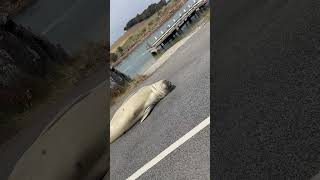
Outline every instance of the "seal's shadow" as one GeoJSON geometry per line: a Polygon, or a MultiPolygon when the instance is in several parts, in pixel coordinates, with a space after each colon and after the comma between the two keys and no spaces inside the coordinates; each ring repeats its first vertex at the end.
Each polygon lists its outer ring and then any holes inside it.
{"type": "Polygon", "coordinates": [[[176,86],[172,84],[170,88],[169,93],[171,93],[176,87],[176,86]]]}

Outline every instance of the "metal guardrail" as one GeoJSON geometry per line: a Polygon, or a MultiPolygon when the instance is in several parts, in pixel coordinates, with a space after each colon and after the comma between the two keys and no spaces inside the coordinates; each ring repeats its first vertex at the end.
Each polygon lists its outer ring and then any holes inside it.
{"type": "Polygon", "coordinates": [[[200,10],[198,9],[209,1],[207,0],[197,0],[199,1],[194,0],[194,3],[190,6],[189,4],[188,6],[188,10],[184,9],[183,8],[184,13],[182,15],[180,12],[180,16],[179,19],[175,20],[174,18],[173,22],[175,22],[171,25],[168,25],[168,29],[163,33],[161,30],[161,34],[159,38],[155,37],[156,41],[147,49],[151,52],[154,51],[162,44],[164,40],[176,30],[178,30],[188,19],[193,12],[200,10]]]}

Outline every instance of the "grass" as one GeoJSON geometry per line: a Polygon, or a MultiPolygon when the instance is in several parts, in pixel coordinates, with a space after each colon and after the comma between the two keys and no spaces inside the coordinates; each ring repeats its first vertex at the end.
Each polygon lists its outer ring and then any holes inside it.
{"type": "Polygon", "coordinates": [[[206,21],[210,21],[210,8],[209,8],[205,10],[205,13],[204,18],[206,21]]]}
{"type": "Polygon", "coordinates": [[[122,36],[111,46],[111,52],[117,54],[119,60],[123,59],[125,57],[139,44],[146,38],[150,35],[157,29],[173,15],[186,1],[187,0],[171,0],[167,5],[163,7],[156,13],[147,19],[132,27],[122,36]],[[116,48],[120,47],[125,51],[121,52],[118,52],[116,48]]]}
{"type": "Polygon", "coordinates": [[[122,46],[123,46],[123,45],[134,32],[142,26],[144,26],[144,25],[146,21],[143,21],[135,25],[128,30],[120,37],[111,45],[111,49],[110,52],[115,53],[116,53],[117,47],[122,46]]]}
{"type": "Polygon", "coordinates": [[[138,75],[134,77],[130,83],[129,81],[129,84],[120,91],[119,91],[116,93],[112,94],[111,101],[111,106],[115,104],[115,103],[119,101],[118,100],[119,98],[124,96],[125,95],[140,84],[141,82],[145,81],[148,77],[149,76],[142,75],[138,75]]]}
{"type": "Polygon", "coordinates": [[[71,62],[67,66],[63,66],[62,68],[58,70],[61,74],[63,74],[65,78],[61,79],[64,83],[66,79],[67,80],[73,85],[85,77],[94,72],[94,71],[97,67],[102,65],[106,66],[106,61],[105,61],[107,53],[107,49],[106,46],[102,45],[102,43],[89,43],[81,49],[71,57],[71,62]]]}

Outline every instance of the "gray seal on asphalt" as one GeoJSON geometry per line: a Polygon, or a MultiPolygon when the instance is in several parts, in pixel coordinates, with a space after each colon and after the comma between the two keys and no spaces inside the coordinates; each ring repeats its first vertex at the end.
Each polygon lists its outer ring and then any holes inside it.
{"type": "Polygon", "coordinates": [[[138,121],[140,120],[140,122],[144,121],[149,114],[157,103],[166,96],[173,90],[175,86],[169,81],[165,80],[161,80],[157,82],[147,86],[145,86],[140,89],[125,101],[119,108],[115,113],[110,123],[110,144],[117,139],[138,121]]]}

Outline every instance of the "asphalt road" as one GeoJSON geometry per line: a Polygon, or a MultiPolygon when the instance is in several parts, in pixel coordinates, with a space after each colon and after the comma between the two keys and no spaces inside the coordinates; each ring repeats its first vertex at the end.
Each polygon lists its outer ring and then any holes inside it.
{"type": "Polygon", "coordinates": [[[50,40],[51,42],[58,43],[69,52],[73,52],[79,49],[88,41],[99,42],[105,41],[107,36],[107,5],[106,1],[100,0],[93,0],[89,1],[85,0],[57,0],[53,1],[49,0],[37,0],[34,4],[16,17],[14,19],[17,23],[31,28],[32,31],[42,34],[50,40]]]}
{"type": "MultiPolygon", "coordinates": [[[[0,179],[7,179],[12,170],[14,166],[21,157],[25,151],[29,148],[45,127],[61,114],[69,109],[73,105],[82,100],[90,90],[96,87],[103,82],[104,82],[107,75],[105,71],[97,71],[94,75],[84,79],[76,86],[72,88],[59,97],[56,101],[47,103],[39,106],[30,114],[23,120],[30,122],[29,126],[17,133],[17,135],[13,137],[3,144],[0,145],[0,179]]],[[[97,104],[100,101],[96,101],[97,104]]],[[[96,104],[91,106],[97,106],[96,104]]]]}
{"type": "MultiPolygon", "coordinates": [[[[77,0],[60,0],[56,1],[44,0],[38,0],[33,5],[13,19],[18,23],[30,27],[35,32],[40,33],[49,38],[53,42],[60,43],[67,51],[72,52],[80,48],[87,41],[95,41],[99,42],[106,39],[107,32],[106,27],[106,2],[98,0],[93,1],[77,0]]],[[[30,146],[39,135],[43,129],[53,120],[55,116],[66,109],[73,101],[77,101],[77,97],[85,94],[91,89],[98,86],[106,79],[107,75],[104,69],[99,69],[91,76],[84,79],[73,88],[66,92],[53,102],[49,102],[38,107],[23,120],[30,122],[36,122],[21,131],[15,136],[0,146],[0,179],[7,179],[15,164],[23,154],[30,146]]]]}
{"type": "MultiPolygon", "coordinates": [[[[176,87],[170,94],[158,103],[147,119],[140,124],[138,123],[117,140],[112,143],[110,147],[110,179],[123,179],[127,178],[144,165],[159,154],[169,146],[191,130],[210,115],[210,24],[208,23],[189,39],[148,79],[144,82],[141,86],[155,82],[161,79],[166,79],[172,82],[176,87]]],[[[208,126],[183,144],[149,170],[142,174],[139,179],[209,179],[209,140],[209,126],[208,126]]]]}
{"type": "Polygon", "coordinates": [[[311,0],[258,0],[254,1],[246,0],[218,0],[214,2],[213,37],[212,41],[213,55],[213,67],[212,71],[213,75],[214,91],[211,95],[214,109],[214,120],[211,124],[212,131],[211,142],[211,149],[214,156],[211,156],[212,179],[299,179],[309,179],[320,171],[320,155],[319,151],[320,133],[319,129],[320,109],[320,70],[320,2],[311,0]]]}
{"type": "Polygon", "coordinates": [[[58,118],[48,125],[24,153],[14,167],[9,180],[24,180],[28,179],[37,180],[78,180],[88,176],[87,180],[95,180],[97,176],[103,177],[107,172],[109,164],[106,156],[107,136],[107,121],[109,114],[107,110],[107,83],[103,83],[93,89],[87,94],[81,98],[58,118]],[[102,157],[103,162],[100,161],[102,157]]]}

